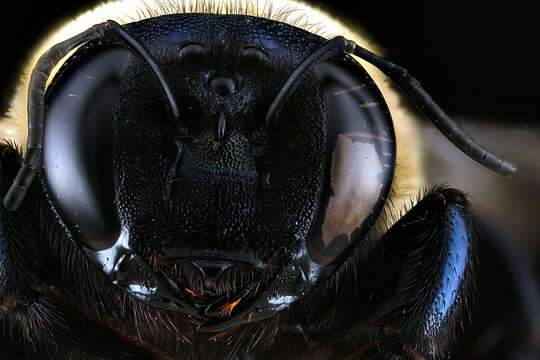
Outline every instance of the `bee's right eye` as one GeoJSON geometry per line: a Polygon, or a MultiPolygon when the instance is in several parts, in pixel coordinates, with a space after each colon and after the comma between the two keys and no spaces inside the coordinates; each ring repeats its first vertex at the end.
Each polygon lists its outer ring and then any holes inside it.
{"type": "Polygon", "coordinates": [[[115,196],[112,173],[112,134],[113,108],[118,98],[118,81],[124,74],[131,55],[128,50],[120,48],[102,48],[98,46],[80,49],[79,56],[68,59],[66,64],[56,76],[47,91],[44,136],[43,167],[50,199],[63,222],[74,237],[87,247],[97,250],[109,248],[118,238],[120,227],[114,203],[115,196]]]}

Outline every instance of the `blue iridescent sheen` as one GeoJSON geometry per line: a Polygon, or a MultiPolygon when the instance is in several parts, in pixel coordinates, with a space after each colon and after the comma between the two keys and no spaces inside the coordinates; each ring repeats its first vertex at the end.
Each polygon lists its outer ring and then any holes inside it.
{"type": "Polygon", "coordinates": [[[447,241],[443,243],[443,247],[440,252],[445,255],[441,262],[441,266],[437,286],[434,291],[435,297],[432,302],[430,311],[427,316],[427,323],[426,332],[435,332],[442,326],[445,319],[451,312],[453,307],[459,299],[461,284],[464,278],[467,269],[466,265],[469,261],[470,251],[469,245],[471,240],[470,226],[462,215],[462,207],[457,204],[452,204],[446,210],[443,234],[447,241]]]}

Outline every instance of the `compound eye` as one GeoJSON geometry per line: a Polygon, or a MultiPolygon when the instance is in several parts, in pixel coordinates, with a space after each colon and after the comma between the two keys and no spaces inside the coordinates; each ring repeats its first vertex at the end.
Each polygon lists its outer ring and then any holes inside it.
{"type": "Polygon", "coordinates": [[[257,59],[264,62],[268,60],[268,54],[263,50],[257,47],[253,46],[248,46],[243,49],[243,50],[241,54],[243,57],[253,58],[251,59],[257,59]]]}
{"type": "Polygon", "coordinates": [[[199,43],[191,42],[184,44],[179,48],[178,53],[179,56],[185,56],[197,54],[202,54],[205,50],[203,46],[199,43]]]}
{"type": "Polygon", "coordinates": [[[392,163],[385,163],[385,156],[379,144],[364,133],[350,133],[348,134],[338,134],[331,161],[329,178],[323,195],[319,212],[319,226],[313,234],[313,250],[320,255],[319,261],[324,263],[332,261],[336,258],[354,241],[354,237],[360,234],[369,227],[373,216],[384,202],[386,182],[391,181],[391,177],[388,166],[392,163]]]}
{"type": "Polygon", "coordinates": [[[307,245],[309,255],[316,262],[324,265],[334,262],[362,239],[373,225],[384,205],[392,182],[395,164],[395,141],[392,122],[384,100],[376,86],[361,67],[346,62],[342,65],[323,63],[318,67],[327,113],[327,152],[326,177],[324,181],[318,211],[307,245]]]}
{"type": "Polygon", "coordinates": [[[58,214],[74,238],[84,246],[96,250],[107,249],[117,241],[120,228],[119,221],[114,202],[114,187],[112,171],[112,133],[113,107],[117,98],[117,84],[125,69],[131,55],[127,49],[111,48],[102,49],[92,48],[83,48],[78,55],[67,60],[66,64],[53,81],[47,91],[44,136],[43,167],[48,194],[58,214]]]}

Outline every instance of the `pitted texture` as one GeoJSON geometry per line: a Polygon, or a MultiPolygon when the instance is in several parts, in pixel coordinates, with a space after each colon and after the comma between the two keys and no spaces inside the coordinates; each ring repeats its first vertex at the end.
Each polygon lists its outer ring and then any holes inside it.
{"type": "Polygon", "coordinates": [[[250,142],[256,131],[262,128],[266,112],[273,98],[301,58],[311,51],[323,39],[287,25],[244,16],[178,15],[143,21],[129,26],[129,30],[145,44],[160,64],[179,104],[181,121],[175,123],[154,75],[134,56],[121,85],[113,132],[116,191],[122,219],[133,234],[132,241],[140,252],[156,252],[164,256],[170,247],[234,249],[246,246],[267,262],[278,249],[287,248],[292,242],[306,237],[316,210],[326,158],[325,117],[320,89],[313,72],[304,78],[296,91],[300,96],[296,96],[286,103],[276,124],[269,129],[262,144],[250,142]],[[238,79],[238,91],[222,98],[208,86],[208,79],[218,71],[225,71],[238,79]],[[249,46],[257,46],[270,55],[267,62],[241,55],[241,50],[249,46]],[[178,50],[186,43],[200,43],[206,51],[180,56],[178,50]],[[222,112],[226,120],[224,140],[217,139],[218,120],[222,112]],[[184,134],[178,144],[174,141],[180,133],[184,134]],[[270,40],[272,48],[263,46],[270,40]],[[161,239],[153,238],[159,232],[161,239]]]}

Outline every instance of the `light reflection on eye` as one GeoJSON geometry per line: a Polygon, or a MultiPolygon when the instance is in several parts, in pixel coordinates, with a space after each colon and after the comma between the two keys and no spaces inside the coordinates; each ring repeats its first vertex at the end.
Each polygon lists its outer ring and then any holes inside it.
{"type": "Polygon", "coordinates": [[[353,235],[361,230],[363,235],[375,219],[386,199],[385,185],[390,183],[393,175],[392,166],[393,152],[389,152],[393,143],[393,139],[385,136],[382,132],[363,132],[354,131],[338,134],[332,154],[327,195],[323,195],[319,212],[320,220],[312,231],[307,247],[311,257],[319,264],[327,264],[333,261],[343,254],[353,241],[358,240],[358,235],[353,235]]]}
{"type": "Polygon", "coordinates": [[[340,134],[338,139],[332,161],[331,178],[331,186],[333,193],[329,200],[322,229],[322,239],[327,247],[339,234],[349,235],[367,219],[379,198],[382,186],[381,181],[382,163],[373,143],[354,141],[354,134],[340,134]]]}

